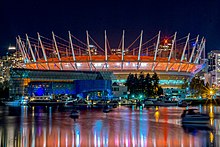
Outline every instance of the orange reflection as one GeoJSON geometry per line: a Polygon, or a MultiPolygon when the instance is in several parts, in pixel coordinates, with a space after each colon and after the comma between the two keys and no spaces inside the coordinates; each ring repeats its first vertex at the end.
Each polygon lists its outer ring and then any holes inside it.
{"type": "MultiPolygon", "coordinates": [[[[0,143],[4,146],[31,146],[52,147],[87,146],[195,146],[203,146],[207,144],[206,138],[212,143],[214,137],[212,133],[207,135],[199,132],[195,135],[190,134],[185,132],[179,124],[176,124],[176,120],[180,120],[179,116],[182,111],[174,108],[165,108],[161,107],[159,111],[155,112],[151,109],[147,110],[139,110],[135,109],[133,110],[127,107],[119,107],[106,115],[100,110],[82,110],[80,113],[80,118],[75,121],[69,118],[69,112],[52,112],[52,108],[48,108],[37,113],[30,109],[25,109],[29,115],[22,115],[19,125],[17,122],[18,118],[10,119],[11,123],[5,125],[5,127],[1,126],[0,129],[0,143]],[[158,115],[158,119],[153,118],[158,115]]],[[[33,109],[37,110],[38,108],[33,109]]]]}

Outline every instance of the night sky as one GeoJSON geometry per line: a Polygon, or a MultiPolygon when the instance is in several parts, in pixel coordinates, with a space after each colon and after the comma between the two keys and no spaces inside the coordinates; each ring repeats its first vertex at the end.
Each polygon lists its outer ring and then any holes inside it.
{"type": "Polygon", "coordinates": [[[163,35],[168,36],[177,31],[180,36],[185,36],[190,32],[192,37],[194,37],[198,34],[206,37],[207,41],[206,46],[206,50],[220,49],[220,2],[217,0],[167,0],[160,1],[154,0],[109,0],[111,1],[103,0],[73,0],[63,1],[29,0],[0,0],[0,43],[1,55],[5,53],[5,51],[10,44],[15,45],[15,37],[18,35],[24,36],[26,33],[30,36],[35,37],[37,32],[44,36],[51,37],[51,31],[54,31],[57,35],[67,39],[68,35],[68,29],[73,34],[85,42],[85,31],[89,30],[90,35],[100,42],[101,38],[104,39],[104,30],[106,29],[112,46],[116,45],[122,34],[122,30],[125,29],[127,42],[136,38],[142,29],[144,30],[144,36],[150,38],[157,34],[160,29],[163,35]]]}

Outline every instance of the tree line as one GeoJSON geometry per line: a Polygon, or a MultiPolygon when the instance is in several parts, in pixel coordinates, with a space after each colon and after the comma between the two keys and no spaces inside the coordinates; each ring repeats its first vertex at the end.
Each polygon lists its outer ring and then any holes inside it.
{"type": "Polygon", "coordinates": [[[159,84],[159,80],[160,80],[155,71],[151,77],[149,73],[145,76],[142,72],[139,75],[139,76],[136,74],[132,74],[130,73],[127,78],[125,85],[128,87],[128,91],[130,92],[130,98],[133,94],[133,96],[137,97],[141,95],[147,97],[155,97],[163,94],[163,90],[159,84]]]}

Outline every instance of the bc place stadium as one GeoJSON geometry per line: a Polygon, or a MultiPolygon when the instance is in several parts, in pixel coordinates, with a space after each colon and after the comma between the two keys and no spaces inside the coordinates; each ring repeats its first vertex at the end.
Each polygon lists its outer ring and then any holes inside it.
{"type": "Polygon", "coordinates": [[[10,97],[15,97],[27,95],[53,95],[68,94],[75,95],[80,94],[85,97],[89,92],[96,91],[106,91],[125,98],[127,93],[125,84],[128,74],[150,73],[149,74],[157,73],[160,79],[159,84],[165,89],[179,89],[185,80],[189,80],[196,74],[202,70],[205,64],[205,41],[204,37],[187,35],[183,37],[179,37],[177,32],[169,36],[165,36],[160,32],[154,36],[149,36],[142,31],[135,36],[127,36],[123,30],[117,45],[110,42],[114,39],[109,38],[105,30],[103,34],[102,40],[95,39],[88,31],[86,31],[84,40],[78,38],[70,32],[66,33],[66,37],[55,35],[52,31],[51,37],[46,37],[37,33],[35,37],[26,35],[16,37],[17,49],[23,62],[17,64],[16,68],[11,69],[10,88],[10,97]],[[119,83],[124,91],[111,85],[115,82],[119,83]],[[126,38],[133,39],[133,41],[126,41],[126,38]]]}

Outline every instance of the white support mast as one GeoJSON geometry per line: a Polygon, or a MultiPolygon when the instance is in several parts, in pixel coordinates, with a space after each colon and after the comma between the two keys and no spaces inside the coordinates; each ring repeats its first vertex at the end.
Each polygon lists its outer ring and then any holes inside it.
{"type": "Polygon", "coordinates": [[[106,71],[108,67],[108,58],[107,45],[107,36],[106,29],[104,33],[105,35],[105,61],[106,71]]]}
{"type": "Polygon", "coordinates": [[[121,65],[121,69],[123,69],[124,55],[124,37],[125,31],[123,29],[122,42],[122,54],[121,58],[122,56],[121,61],[122,61],[121,65]]]}
{"type": "MultiPolygon", "coordinates": [[[[205,64],[206,58],[205,59],[206,52],[205,51],[206,47],[205,49],[205,45],[204,43],[203,55],[203,60],[205,64]]],[[[206,43],[206,40],[205,41],[206,43]]]]}
{"type": "Polygon", "coordinates": [[[191,55],[189,61],[191,64],[192,60],[195,50],[196,49],[199,37],[199,35],[198,35],[194,44],[191,55]]]}
{"type": "Polygon", "coordinates": [[[160,37],[161,31],[159,31],[156,45],[155,49],[154,60],[152,67],[152,71],[154,71],[155,67],[155,63],[157,55],[157,53],[160,41],[160,37]]]}
{"type": "Polygon", "coordinates": [[[89,65],[91,72],[92,70],[92,60],[91,53],[89,40],[89,36],[88,31],[86,31],[87,41],[87,47],[89,55],[89,65]]]}
{"type": "Polygon", "coordinates": [[[52,34],[52,35],[55,47],[58,58],[60,66],[60,69],[63,70],[62,64],[61,61],[61,57],[60,56],[58,47],[56,41],[55,36],[53,31],[52,34]]]}
{"type": "Polygon", "coordinates": [[[161,31],[159,31],[156,45],[154,57],[154,61],[156,61],[157,53],[160,41],[160,35],[161,31]]]}
{"type": "Polygon", "coordinates": [[[32,47],[29,40],[28,35],[26,33],[26,37],[28,44],[29,48],[31,52],[32,58],[37,68],[39,69],[38,64],[36,62],[36,58],[32,49],[32,47]]]}
{"type": "Polygon", "coordinates": [[[137,69],[138,69],[140,65],[139,66],[140,62],[139,64],[140,60],[140,56],[141,52],[142,42],[143,30],[141,32],[140,41],[138,55],[138,62],[137,69]]]}
{"type": "Polygon", "coordinates": [[[70,31],[68,31],[70,44],[72,53],[73,60],[75,65],[76,71],[77,69],[76,59],[73,46],[72,39],[70,31]]]}
{"type": "Polygon", "coordinates": [[[177,32],[175,32],[174,37],[173,41],[172,39],[172,44],[170,52],[168,59],[168,63],[170,61],[173,51],[174,46],[176,39],[177,32]]]}
{"type": "Polygon", "coordinates": [[[142,40],[143,30],[141,32],[140,41],[138,55],[138,61],[140,61],[140,57],[142,44],[142,40]]]}
{"type": "Polygon", "coordinates": [[[187,39],[183,50],[180,62],[182,62],[185,56],[185,51],[187,47],[190,35],[190,32],[187,37],[187,39]]]}
{"type": "Polygon", "coordinates": [[[24,51],[24,52],[26,55],[27,62],[30,62],[30,59],[27,48],[26,47],[24,41],[21,41],[21,45],[24,51]]]}
{"type": "Polygon", "coordinates": [[[199,60],[201,56],[202,51],[205,49],[205,40],[204,38],[202,45],[202,46],[199,52],[197,59],[195,63],[198,64],[199,60]]]}
{"type": "Polygon", "coordinates": [[[25,64],[27,61],[28,63],[28,58],[22,43],[20,36],[18,36],[18,38],[19,44],[24,55],[25,64]]]}
{"type": "Polygon", "coordinates": [[[29,39],[27,34],[26,33],[26,37],[28,44],[29,48],[31,52],[32,57],[34,62],[36,62],[36,59],[31,46],[29,39]]]}
{"type": "Polygon", "coordinates": [[[26,58],[23,51],[19,42],[19,40],[16,36],[16,41],[17,43],[23,58],[24,63],[25,62],[25,58],[26,58]]]}
{"type": "Polygon", "coordinates": [[[172,44],[170,52],[168,59],[167,68],[166,66],[166,71],[168,71],[169,70],[170,60],[172,56],[173,52],[173,50],[176,39],[177,32],[175,32],[174,37],[172,41],[172,44]]]}
{"type": "Polygon", "coordinates": [[[37,59],[41,58],[39,57],[39,53],[38,53],[36,45],[34,45],[34,48],[37,55],[37,59]]]}
{"type": "Polygon", "coordinates": [[[189,33],[187,37],[187,39],[183,50],[180,62],[181,62],[178,69],[178,72],[180,72],[182,64],[182,62],[185,56],[185,52],[189,41],[190,33],[189,33]]]}
{"type": "Polygon", "coordinates": [[[55,47],[58,58],[59,61],[61,61],[61,60],[59,52],[56,41],[55,36],[53,31],[52,34],[52,35],[55,47]]]}
{"type": "Polygon", "coordinates": [[[43,53],[44,59],[46,62],[46,63],[48,70],[50,69],[47,62],[47,58],[44,47],[41,40],[40,35],[41,34],[37,33],[39,42],[40,42],[41,48],[43,53]]]}
{"type": "Polygon", "coordinates": [[[202,51],[202,46],[204,41],[204,37],[202,37],[202,39],[198,49],[197,52],[196,56],[193,63],[196,63],[197,62],[200,51],[201,49],[202,51]]]}
{"type": "Polygon", "coordinates": [[[26,55],[30,63],[30,57],[28,51],[28,49],[27,49],[24,41],[22,41],[21,44],[26,53],[26,55]]]}

